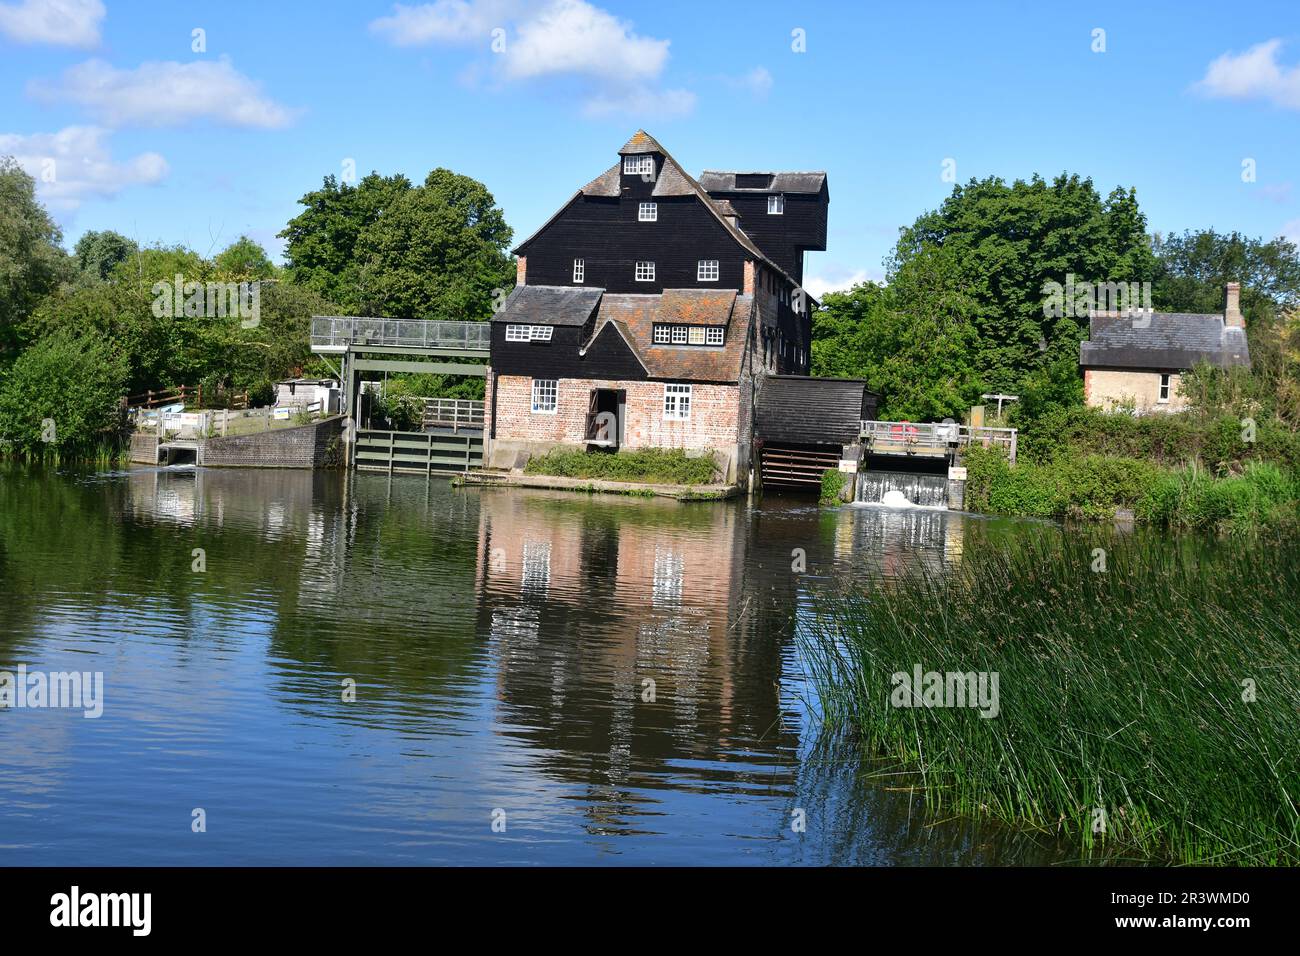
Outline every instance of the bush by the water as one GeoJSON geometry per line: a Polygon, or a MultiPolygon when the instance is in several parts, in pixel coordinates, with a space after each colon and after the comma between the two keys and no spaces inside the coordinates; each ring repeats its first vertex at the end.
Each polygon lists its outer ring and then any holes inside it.
{"type": "Polygon", "coordinates": [[[104,341],[63,331],[41,340],[20,355],[0,381],[0,453],[29,458],[93,453],[116,442],[121,424],[120,403],[127,379],[127,362],[104,341]]]}
{"type": "Polygon", "coordinates": [[[820,502],[824,504],[834,504],[840,501],[846,481],[844,474],[837,469],[827,469],[822,472],[821,483],[820,502]]]}
{"type": "Polygon", "coordinates": [[[1300,474],[1266,461],[1246,461],[1241,474],[1216,477],[1195,463],[1179,469],[1165,469],[1147,460],[1098,454],[1060,455],[1044,463],[1021,461],[1013,468],[999,450],[974,448],[964,457],[968,472],[965,505],[972,510],[998,514],[1046,517],[1111,517],[1119,507],[1132,510],[1137,519],[1169,525],[1239,531],[1268,526],[1300,526],[1300,474]]]}
{"type": "Polygon", "coordinates": [[[1295,736],[1300,666],[1300,563],[1294,559],[1300,540],[1248,541],[1212,550],[1183,541],[1110,542],[1099,558],[1091,543],[1046,535],[1020,547],[967,551],[960,566],[942,577],[917,565],[898,580],[870,579],[849,594],[824,594],[800,637],[827,722],[854,730],[891,788],[914,786],[937,812],[983,815],[1075,836],[1083,847],[1100,844],[1117,857],[1139,856],[1185,862],[1250,865],[1300,864],[1300,758],[1295,736]],[[998,674],[996,717],[963,707],[894,707],[895,673],[911,674],[918,664],[923,671],[998,674]]]}
{"type": "Polygon", "coordinates": [[[709,484],[714,480],[717,469],[713,453],[706,453],[696,457],[688,456],[683,449],[642,449],[611,454],[556,450],[529,460],[524,469],[526,474],[599,479],[615,481],[689,485],[709,484]]]}

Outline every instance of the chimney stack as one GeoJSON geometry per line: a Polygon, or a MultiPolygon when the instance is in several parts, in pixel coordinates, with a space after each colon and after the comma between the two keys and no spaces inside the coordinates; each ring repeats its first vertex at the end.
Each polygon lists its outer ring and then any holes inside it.
{"type": "Polygon", "coordinates": [[[1226,288],[1226,300],[1224,318],[1225,327],[1245,328],[1244,315],[1240,312],[1240,282],[1228,282],[1226,288]]]}

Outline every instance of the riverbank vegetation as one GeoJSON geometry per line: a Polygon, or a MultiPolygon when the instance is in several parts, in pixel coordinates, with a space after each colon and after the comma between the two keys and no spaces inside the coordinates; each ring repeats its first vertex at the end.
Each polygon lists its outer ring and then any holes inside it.
{"type": "Polygon", "coordinates": [[[615,453],[606,453],[556,450],[530,459],[524,469],[525,474],[658,484],[699,485],[714,483],[718,467],[712,453],[692,457],[681,449],[665,449],[647,448],[615,453]]]}
{"type": "Polygon", "coordinates": [[[966,553],[961,564],[939,576],[918,563],[896,580],[868,580],[848,594],[825,594],[798,633],[827,725],[851,730],[874,760],[876,779],[890,788],[916,788],[936,815],[985,816],[1050,832],[1071,834],[1083,852],[1200,864],[1295,865],[1300,862],[1300,764],[1293,734],[1300,693],[1293,676],[1300,671],[1298,538],[1288,537],[1208,551],[1191,539],[1168,546],[1136,546],[1099,538],[1104,547],[1044,534],[1012,546],[966,553]],[[895,673],[911,674],[918,664],[922,671],[998,674],[996,717],[968,707],[894,707],[895,673]]]}
{"type": "MultiPolygon", "coordinates": [[[[145,246],[113,230],[86,232],[68,253],[59,227],[37,199],[34,180],[13,161],[0,156],[0,457],[94,459],[121,442],[122,397],[181,386],[201,386],[206,404],[216,407],[233,394],[247,392],[254,405],[271,402],[274,382],[299,375],[326,377],[335,373],[309,350],[312,315],[367,314],[398,318],[488,319],[497,293],[513,285],[514,265],[507,252],[512,234],[490,193],[477,181],[439,168],[417,186],[402,176],[367,175],[356,186],[327,177],[321,189],[302,196],[303,212],[285,227],[285,266],[275,265],[260,244],[243,235],[208,255],[183,246],[145,246]],[[248,292],[241,311],[227,308],[234,301],[212,302],[211,288],[243,285],[248,292]]],[[[482,397],[482,378],[454,388],[440,377],[428,394],[482,397]]]]}

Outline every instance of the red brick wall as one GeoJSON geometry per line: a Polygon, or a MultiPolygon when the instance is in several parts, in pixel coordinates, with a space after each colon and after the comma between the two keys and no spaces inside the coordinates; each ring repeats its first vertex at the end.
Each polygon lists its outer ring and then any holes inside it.
{"type": "Polygon", "coordinates": [[[520,376],[500,376],[496,383],[496,439],[503,441],[537,441],[579,444],[584,442],[590,390],[600,388],[619,388],[627,391],[624,447],[709,448],[721,451],[735,446],[742,438],[739,433],[740,394],[737,386],[693,383],[690,421],[665,420],[663,416],[664,382],[648,382],[563,379],[558,380],[557,411],[553,414],[532,413],[531,408],[532,378],[520,376]]]}

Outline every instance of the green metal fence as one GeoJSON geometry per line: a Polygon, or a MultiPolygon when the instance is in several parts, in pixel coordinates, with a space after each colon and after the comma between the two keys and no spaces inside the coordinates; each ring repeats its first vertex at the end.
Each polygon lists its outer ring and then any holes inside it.
{"type": "Polygon", "coordinates": [[[371,430],[358,430],[354,456],[355,466],[361,470],[431,474],[452,472],[459,473],[483,466],[483,432],[463,429],[458,431],[406,432],[371,430]]]}

